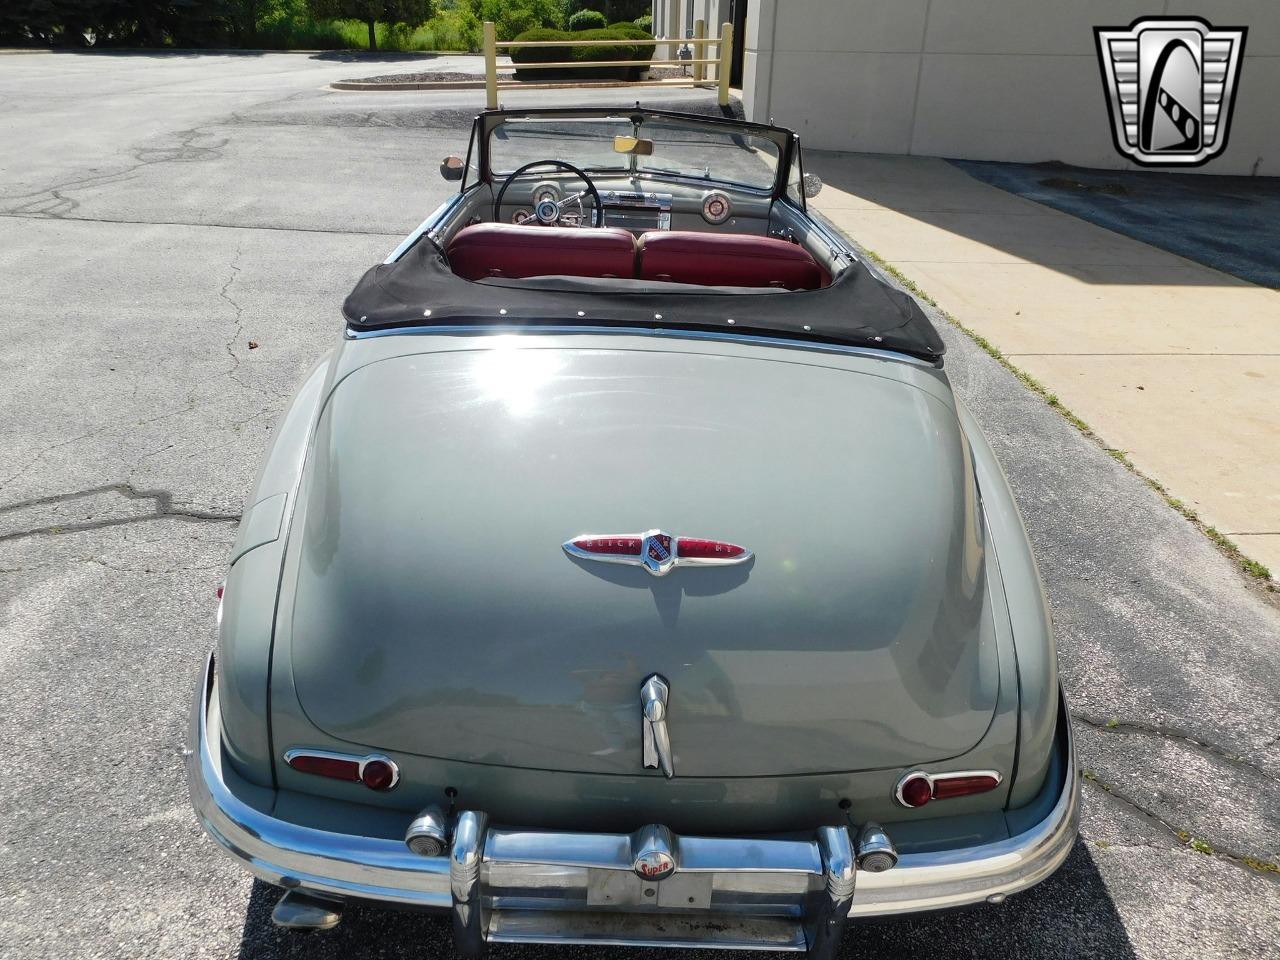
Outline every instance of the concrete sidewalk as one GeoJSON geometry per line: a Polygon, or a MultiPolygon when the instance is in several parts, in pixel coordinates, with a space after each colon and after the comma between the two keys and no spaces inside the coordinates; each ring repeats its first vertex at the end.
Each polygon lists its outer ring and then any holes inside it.
{"type": "Polygon", "coordinates": [[[827,183],[815,206],[865,247],[895,266],[962,324],[983,337],[1087,423],[1108,446],[1125,452],[1135,466],[1235,543],[1244,554],[1280,573],[1280,293],[1249,283],[980,182],[943,160],[806,151],[806,166],[827,183]]]}

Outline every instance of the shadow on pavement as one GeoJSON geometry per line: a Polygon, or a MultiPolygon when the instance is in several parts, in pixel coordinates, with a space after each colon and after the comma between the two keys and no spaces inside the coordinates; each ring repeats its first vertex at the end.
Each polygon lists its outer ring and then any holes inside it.
{"type": "Polygon", "coordinates": [[[41,48],[39,52],[69,56],[167,59],[171,60],[229,56],[251,58],[282,52],[262,49],[242,49],[220,48],[199,49],[189,48],[182,49],[144,48],[122,48],[41,48]]]}
{"type": "MultiPolygon", "coordinates": [[[[1064,865],[1051,879],[997,907],[986,905],[957,911],[850,924],[841,953],[842,958],[891,957],[895,960],[943,960],[1013,958],[1020,960],[1125,960],[1136,956],[1104,884],[1083,842],[1079,842],[1064,865]]],[[[447,916],[398,911],[370,906],[349,906],[338,929],[323,933],[298,933],[276,929],[269,918],[281,891],[255,881],[247,908],[238,960],[274,960],[278,958],[357,960],[364,958],[453,958],[451,927],[447,916]]],[[[733,955],[719,951],[685,951],[551,945],[543,946],[494,946],[492,953],[513,960],[560,960],[571,953],[607,960],[655,960],[668,957],[678,960],[724,960],[733,955]]],[[[740,958],[761,957],[758,953],[737,953],[740,958]]]]}
{"type": "Polygon", "coordinates": [[[442,55],[434,52],[403,52],[389,51],[373,52],[344,50],[318,52],[308,55],[309,59],[318,61],[344,63],[379,63],[384,62],[427,61],[437,59],[442,55]]]}
{"type": "MultiPolygon", "coordinates": [[[[237,57],[252,58],[272,54],[291,53],[286,50],[218,48],[199,49],[191,48],[60,48],[30,48],[33,52],[50,53],[67,56],[148,58],[163,59],[195,59],[207,57],[237,57]]],[[[417,61],[427,61],[438,59],[442,54],[431,52],[408,51],[384,51],[372,52],[353,50],[335,50],[300,54],[311,60],[342,63],[373,63],[417,61]]]]}
{"type": "Polygon", "coordinates": [[[1045,164],[984,164],[928,158],[805,150],[805,169],[851,198],[820,197],[815,206],[840,214],[853,237],[875,250],[877,244],[859,232],[859,224],[891,245],[906,242],[909,257],[878,250],[890,259],[995,263],[1027,261],[1091,284],[1151,284],[1189,286],[1244,286],[1244,280],[1177,262],[1170,253],[1263,282],[1272,274],[1280,275],[1277,245],[1265,242],[1276,235],[1280,214],[1280,184],[1269,179],[1118,171],[1090,171],[1045,164]],[[885,210],[946,233],[922,237],[907,225],[885,223],[885,210]],[[1054,209],[1080,219],[1057,216],[1054,209]]]}
{"type": "Polygon", "coordinates": [[[1280,289],[1280,178],[1231,176],[1161,172],[1096,170],[1057,163],[1023,164],[971,161],[951,161],[955,166],[986,183],[1260,285],[1280,289]]]}

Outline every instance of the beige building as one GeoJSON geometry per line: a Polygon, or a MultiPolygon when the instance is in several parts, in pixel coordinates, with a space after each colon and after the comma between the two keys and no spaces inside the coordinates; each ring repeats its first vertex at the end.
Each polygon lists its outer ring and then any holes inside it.
{"type": "Polygon", "coordinates": [[[1203,0],[1194,5],[1164,0],[696,0],[655,0],[655,32],[682,37],[689,19],[703,18],[710,24],[737,21],[742,35],[738,77],[747,118],[780,123],[798,130],[807,146],[837,150],[1028,162],[1056,160],[1089,167],[1132,167],[1114,148],[1092,28],[1125,25],[1145,15],[1201,16],[1217,27],[1249,27],[1226,151],[1196,171],[1212,173],[1280,175],[1280,1],[1203,0]]]}

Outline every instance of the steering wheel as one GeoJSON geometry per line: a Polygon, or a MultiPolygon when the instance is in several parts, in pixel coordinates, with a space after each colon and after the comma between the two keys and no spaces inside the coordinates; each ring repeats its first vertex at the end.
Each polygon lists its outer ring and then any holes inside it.
{"type": "Polygon", "coordinates": [[[592,200],[593,210],[591,226],[597,228],[603,226],[603,208],[599,193],[594,183],[583,170],[569,163],[558,160],[542,160],[525,164],[509,174],[496,196],[493,209],[494,222],[500,221],[502,201],[508,189],[514,181],[532,168],[543,166],[553,166],[572,172],[586,184],[586,189],[558,201],[547,199],[537,202],[534,206],[534,213],[524,223],[552,226],[559,224],[566,206],[576,203],[578,211],[578,226],[583,226],[583,197],[589,194],[592,200]]]}

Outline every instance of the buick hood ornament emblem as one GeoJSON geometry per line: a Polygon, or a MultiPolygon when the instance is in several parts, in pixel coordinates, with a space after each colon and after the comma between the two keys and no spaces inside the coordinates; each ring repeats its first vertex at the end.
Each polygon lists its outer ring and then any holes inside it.
{"type": "Polygon", "coordinates": [[[752,558],[752,552],[744,547],[723,541],[691,537],[680,537],[655,529],[643,533],[598,535],[584,534],[565,542],[562,547],[569,556],[590,560],[642,566],[653,576],[665,576],[673,567],[730,565],[744,563],[752,558]]]}

